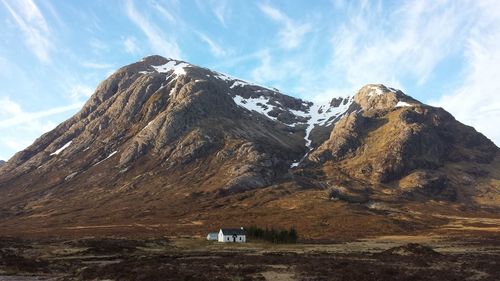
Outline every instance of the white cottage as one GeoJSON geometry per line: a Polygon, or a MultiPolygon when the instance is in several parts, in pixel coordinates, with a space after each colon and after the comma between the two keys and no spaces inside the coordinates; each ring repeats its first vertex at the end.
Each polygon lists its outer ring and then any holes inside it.
{"type": "Polygon", "coordinates": [[[237,229],[235,229],[221,228],[218,234],[218,242],[226,242],[245,243],[246,241],[246,236],[243,228],[237,229]]]}

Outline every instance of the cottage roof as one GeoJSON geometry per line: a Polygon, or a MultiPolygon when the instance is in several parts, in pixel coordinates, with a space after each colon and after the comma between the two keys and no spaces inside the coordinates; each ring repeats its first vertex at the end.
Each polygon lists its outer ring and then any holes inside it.
{"type": "Polygon", "coordinates": [[[245,235],[245,231],[243,229],[237,228],[221,228],[223,235],[245,235]]]}

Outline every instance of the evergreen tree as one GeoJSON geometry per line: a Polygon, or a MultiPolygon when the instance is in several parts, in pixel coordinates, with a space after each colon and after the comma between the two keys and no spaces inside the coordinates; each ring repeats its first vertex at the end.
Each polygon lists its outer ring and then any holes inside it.
{"type": "Polygon", "coordinates": [[[247,237],[250,239],[261,240],[268,241],[274,243],[296,243],[298,238],[298,234],[295,228],[293,226],[288,230],[284,229],[280,229],[270,228],[266,227],[265,229],[260,228],[257,226],[253,225],[245,228],[247,237]]]}

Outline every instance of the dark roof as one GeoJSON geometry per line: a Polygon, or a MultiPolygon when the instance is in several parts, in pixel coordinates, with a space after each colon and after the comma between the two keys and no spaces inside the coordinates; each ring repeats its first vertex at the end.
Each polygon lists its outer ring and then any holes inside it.
{"type": "Polygon", "coordinates": [[[245,231],[243,229],[237,228],[221,228],[222,231],[224,235],[245,235],[245,231]]]}

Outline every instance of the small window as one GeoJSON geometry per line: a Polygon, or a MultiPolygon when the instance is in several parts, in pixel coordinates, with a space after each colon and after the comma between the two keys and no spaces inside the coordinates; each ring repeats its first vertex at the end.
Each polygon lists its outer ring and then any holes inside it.
{"type": "Polygon", "coordinates": [[[240,236],[239,238],[240,242],[242,239],[240,236]]]}
{"type": "Polygon", "coordinates": [[[229,241],[230,239],[228,236],[227,240],[229,241]]]}

